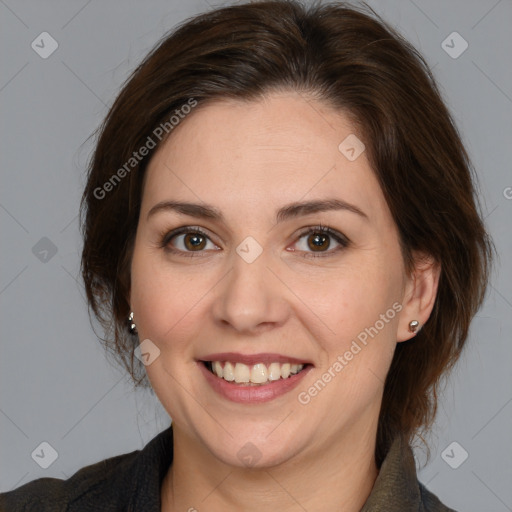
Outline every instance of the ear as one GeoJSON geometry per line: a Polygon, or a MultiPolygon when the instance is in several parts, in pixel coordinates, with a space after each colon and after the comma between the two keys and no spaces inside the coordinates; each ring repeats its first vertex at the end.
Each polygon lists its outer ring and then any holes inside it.
{"type": "Polygon", "coordinates": [[[414,253],[414,268],[411,275],[406,276],[402,306],[404,306],[400,314],[397,336],[397,342],[401,342],[413,338],[429,318],[436,299],[441,268],[440,264],[434,260],[431,256],[423,253],[414,253]],[[419,326],[416,332],[411,332],[409,328],[409,323],[414,320],[418,321],[419,326]]]}

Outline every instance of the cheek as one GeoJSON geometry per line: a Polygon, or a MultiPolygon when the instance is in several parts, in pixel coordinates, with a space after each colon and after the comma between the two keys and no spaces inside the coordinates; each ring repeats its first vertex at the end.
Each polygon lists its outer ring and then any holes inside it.
{"type": "Polygon", "coordinates": [[[380,378],[385,378],[396,344],[396,335],[399,313],[402,307],[400,303],[400,265],[388,261],[385,265],[376,258],[370,257],[366,258],[360,257],[330,273],[329,278],[322,281],[315,279],[296,279],[294,289],[299,297],[304,297],[307,307],[302,306],[303,313],[308,315],[311,320],[308,325],[317,344],[322,346],[323,354],[321,361],[322,367],[330,367],[340,356],[342,365],[354,373],[352,382],[356,383],[371,377],[369,370],[380,378]]]}
{"type": "Polygon", "coordinates": [[[293,278],[293,289],[297,296],[303,299],[304,307],[308,308],[324,322],[324,327],[335,336],[353,335],[357,331],[374,324],[392,305],[395,301],[400,300],[400,270],[397,265],[387,264],[382,264],[372,257],[365,260],[361,255],[357,255],[338,267],[327,271],[296,274],[293,278]]]}
{"type": "Polygon", "coordinates": [[[379,272],[374,274],[369,272],[368,267],[362,276],[351,273],[336,280],[331,280],[328,292],[324,294],[317,304],[319,312],[323,306],[322,318],[327,324],[314,333],[317,344],[323,346],[320,372],[304,391],[299,400],[301,404],[315,401],[320,414],[324,407],[329,407],[328,417],[334,422],[344,415],[347,419],[357,416],[356,411],[361,411],[368,407],[377,407],[396,346],[396,335],[399,313],[402,307],[399,301],[398,288],[392,280],[379,272]],[[343,404],[342,410],[338,404],[343,404]]]}
{"type": "Polygon", "coordinates": [[[180,340],[187,337],[184,331],[194,315],[195,306],[205,292],[204,288],[207,284],[207,279],[191,278],[190,273],[185,274],[162,263],[160,255],[149,251],[135,249],[132,262],[131,303],[135,316],[138,332],[141,339],[149,338],[163,350],[169,349],[165,341],[171,339],[178,344],[180,340]]]}

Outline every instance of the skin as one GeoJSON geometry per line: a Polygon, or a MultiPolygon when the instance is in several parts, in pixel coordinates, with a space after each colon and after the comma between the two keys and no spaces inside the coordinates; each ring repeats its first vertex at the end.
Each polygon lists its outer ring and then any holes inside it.
{"type": "Polygon", "coordinates": [[[351,162],[337,149],[340,142],[355,131],[344,114],[322,103],[294,92],[280,91],[249,103],[225,99],[194,110],[173,132],[148,165],[131,268],[130,302],[141,341],[149,338],[161,353],[146,369],[154,391],[173,420],[174,459],[162,485],[162,510],[260,511],[267,506],[280,511],[329,510],[359,511],[370,493],[378,473],[374,458],[376,434],[384,382],[397,342],[404,342],[414,336],[407,328],[413,318],[424,324],[434,304],[439,270],[425,257],[410,276],[405,272],[395,223],[364,152],[351,162]],[[274,352],[311,361],[314,366],[297,388],[271,401],[259,404],[236,404],[216,394],[197,367],[196,359],[209,353],[230,351],[247,354],[274,352]],[[403,307],[306,406],[298,402],[298,394],[314,384],[350,346],[360,332],[374,324],[396,302],[403,307]],[[275,224],[275,210],[294,201],[337,198],[360,208],[367,217],[345,210],[312,213],[275,224]],[[221,210],[226,222],[162,211],[148,217],[148,213],[158,202],[170,200],[207,203],[221,210]],[[183,233],[168,241],[167,247],[183,252],[174,255],[161,246],[163,237],[180,226],[201,227],[208,235],[198,252],[183,233]],[[345,248],[330,236],[315,252],[314,233],[303,235],[301,229],[321,224],[338,231],[351,241],[345,248]],[[237,246],[250,235],[264,250],[250,265],[236,253],[237,246]],[[250,441],[262,455],[253,467],[247,468],[236,453],[250,441]],[[321,256],[306,259],[305,254],[321,256]]]}

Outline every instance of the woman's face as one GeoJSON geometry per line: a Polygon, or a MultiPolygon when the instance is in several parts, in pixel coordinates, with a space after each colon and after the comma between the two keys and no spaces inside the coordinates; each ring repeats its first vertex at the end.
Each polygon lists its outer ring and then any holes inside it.
{"type": "Polygon", "coordinates": [[[206,453],[232,466],[266,466],[329,449],[337,442],[375,433],[384,383],[397,341],[408,339],[406,325],[412,318],[404,317],[408,282],[403,266],[396,226],[365,154],[347,118],[323,104],[294,93],[274,93],[257,102],[224,101],[196,108],[174,131],[152,159],[148,167],[131,269],[131,304],[141,341],[148,339],[144,347],[151,355],[146,369],[152,386],[176,427],[206,453]],[[202,361],[218,360],[226,379],[214,375],[202,361]],[[286,362],[306,365],[295,377],[284,378],[293,367],[286,362]],[[299,207],[303,203],[325,203],[336,208],[299,207]],[[176,202],[198,205],[187,210],[170,206],[176,202]],[[202,215],[199,207],[216,210],[218,217],[202,215]],[[332,234],[319,231],[319,225],[331,228],[332,234]],[[247,377],[267,384],[248,384],[247,377]],[[179,228],[185,231],[173,236],[171,232],[179,228]]]}

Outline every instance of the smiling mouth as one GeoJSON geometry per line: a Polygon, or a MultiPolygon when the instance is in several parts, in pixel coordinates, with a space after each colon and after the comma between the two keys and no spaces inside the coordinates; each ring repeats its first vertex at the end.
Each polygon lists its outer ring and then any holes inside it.
{"type": "Polygon", "coordinates": [[[273,362],[269,364],[259,363],[252,365],[248,365],[239,362],[219,361],[200,361],[208,370],[219,378],[231,383],[249,386],[259,386],[282,380],[286,380],[303,371],[312,365],[308,363],[304,364],[300,364],[273,362]]]}

